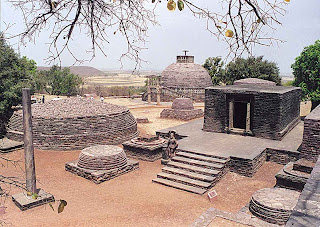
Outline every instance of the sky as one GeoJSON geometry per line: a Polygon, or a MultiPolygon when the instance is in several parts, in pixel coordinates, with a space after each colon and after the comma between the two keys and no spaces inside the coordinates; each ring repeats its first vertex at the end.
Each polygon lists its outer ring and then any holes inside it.
{"type": "MultiPolygon", "coordinates": [[[[181,50],[189,50],[189,54],[195,56],[195,63],[203,64],[206,58],[218,56],[224,58],[228,55],[227,45],[223,41],[219,41],[206,30],[206,21],[192,16],[191,12],[187,9],[180,11],[169,12],[166,8],[166,1],[162,1],[156,9],[157,19],[160,25],[154,27],[149,25],[149,36],[147,39],[146,49],[141,52],[141,57],[148,62],[142,65],[141,70],[156,70],[161,71],[170,64],[176,62],[176,56],[183,54],[181,50]]],[[[283,25],[276,26],[277,30],[273,35],[273,37],[286,41],[278,45],[269,47],[261,46],[256,46],[252,53],[257,56],[263,55],[265,59],[276,62],[280,69],[281,74],[291,74],[291,65],[296,57],[300,54],[304,47],[312,44],[320,38],[320,0],[291,0],[291,2],[284,7],[287,11],[285,15],[279,18],[283,25]]],[[[107,57],[98,52],[95,58],[89,62],[86,62],[81,65],[91,66],[100,69],[118,70],[122,68],[119,61],[121,54],[125,52],[126,44],[121,36],[117,34],[110,37],[110,43],[104,47],[108,55],[107,57]]],[[[37,38],[35,43],[27,43],[25,47],[20,48],[20,54],[36,61],[38,66],[47,66],[45,59],[49,56],[47,44],[49,32],[45,31],[37,38]]],[[[16,34],[24,29],[20,12],[13,9],[11,5],[5,1],[1,0],[1,27],[4,28],[6,23],[14,24],[8,31],[12,34],[16,34]]],[[[90,47],[88,42],[80,34],[73,39],[72,47],[74,51],[80,58],[89,56],[86,50],[90,47]]],[[[62,65],[67,66],[71,65],[75,62],[69,54],[62,55],[62,65]]],[[[135,62],[128,59],[123,61],[122,69],[126,70],[133,70],[135,62]]],[[[210,5],[211,9],[221,9],[217,0],[209,0],[205,3],[210,5]]],[[[14,45],[14,39],[9,42],[14,45]]],[[[202,2],[199,0],[195,0],[192,2],[202,2]]]]}

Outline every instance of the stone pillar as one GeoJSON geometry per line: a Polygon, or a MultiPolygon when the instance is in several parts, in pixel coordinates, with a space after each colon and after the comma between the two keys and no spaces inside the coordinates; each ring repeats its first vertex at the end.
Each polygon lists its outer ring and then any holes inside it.
{"type": "Polygon", "coordinates": [[[249,132],[250,130],[250,113],[251,115],[250,111],[251,107],[251,103],[249,103],[251,102],[247,103],[247,107],[246,120],[246,132],[249,132]]]}
{"type": "Polygon", "coordinates": [[[22,91],[23,116],[24,140],[25,160],[26,184],[26,187],[28,192],[36,193],[36,179],[35,170],[34,151],[33,140],[32,121],[31,106],[31,102],[30,89],[28,88],[23,88],[22,91]]]}
{"type": "Polygon", "coordinates": [[[234,102],[232,99],[229,103],[229,129],[233,128],[233,122],[234,108],[234,102]]]}
{"type": "Polygon", "coordinates": [[[152,103],[151,102],[151,77],[148,77],[148,83],[147,90],[148,100],[148,104],[152,103]]]}
{"type": "Polygon", "coordinates": [[[160,105],[160,95],[161,91],[160,90],[160,86],[159,77],[156,78],[157,82],[156,86],[157,96],[157,105],[160,105]]]}

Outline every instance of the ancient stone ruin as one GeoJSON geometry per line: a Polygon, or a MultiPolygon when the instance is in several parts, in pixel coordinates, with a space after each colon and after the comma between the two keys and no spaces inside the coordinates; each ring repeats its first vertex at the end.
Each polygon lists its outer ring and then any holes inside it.
{"type": "MultiPolygon", "coordinates": [[[[194,56],[177,56],[176,64],[174,63],[165,68],[161,74],[160,79],[161,96],[161,101],[167,102],[168,101],[173,101],[175,98],[182,97],[190,98],[195,101],[204,101],[205,97],[205,88],[213,85],[209,74],[205,68],[198,64],[194,64],[194,56]]],[[[151,101],[156,102],[157,100],[157,92],[156,88],[151,88],[151,101]]],[[[143,101],[147,101],[147,93],[143,97],[143,101]]]]}
{"type": "Polygon", "coordinates": [[[193,119],[198,118],[203,116],[203,111],[200,109],[195,109],[193,105],[192,100],[188,98],[178,98],[173,101],[171,109],[165,109],[160,113],[160,117],[163,118],[175,119],[187,121],[193,119]]]}
{"type": "Polygon", "coordinates": [[[279,188],[265,188],[255,192],[252,197],[249,206],[250,212],[261,219],[270,223],[281,225],[285,224],[288,220],[290,215],[293,211],[293,209],[297,202],[299,197],[300,193],[295,191],[279,188]]]}
{"type": "MultiPolygon", "coordinates": [[[[293,87],[273,86],[273,84],[257,79],[251,79],[237,85],[223,86],[217,86],[206,89],[205,112],[203,130],[205,131],[234,133],[278,140],[280,140],[300,121],[300,100],[301,88],[293,87]]],[[[239,84],[236,80],[235,84],[239,84]]]]}
{"type": "Polygon", "coordinates": [[[161,158],[162,154],[162,150],[166,143],[166,140],[157,136],[153,136],[149,135],[151,136],[142,137],[138,137],[125,142],[122,144],[124,150],[128,156],[134,158],[146,161],[150,161],[152,162],[161,158]]]}
{"type": "MultiPolygon", "coordinates": [[[[77,98],[69,98],[47,102],[43,104],[32,104],[34,143],[35,147],[45,150],[70,150],[81,149],[92,145],[103,144],[119,144],[138,135],[136,120],[127,108],[103,102],[98,102],[94,100],[77,98]]],[[[7,128],[7,138],[15,140],[22,141],[23,137],[22,118],[22,111],[20,110],[13,113],[7,128]]]]}
{"type": "Polygon", "coordinates": [[[311,161],[316,162],[320,154],[320,105],[319,105],[305,118],[304,123],[304,132],[302,146],[301,157],[311,161]]]}
{"type": "Polygon", "coordinates": [[[98,184],[116,177],[131,171],[139,168],[139,162],[127,159],[126,155],[122,148],[112,145],[98,145],[83,149],[80,154],[78,160],[66,163],[65,167],[66,171],[68,171],[72,173],[85,178],[94,182],[98,184]]]}

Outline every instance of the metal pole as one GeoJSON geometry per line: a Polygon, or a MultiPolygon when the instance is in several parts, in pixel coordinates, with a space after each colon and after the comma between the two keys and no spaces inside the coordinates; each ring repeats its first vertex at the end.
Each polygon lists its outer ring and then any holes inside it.
{"type": "Polygon", "coordinates": [[[34,156],[33,137],[32,124],[31,103],[30,88],[23,88],[22,91],[23,116],[24,140],[25,160],[26,184],[27,190],[29,192],[36,193],[36,184],[35,165],[34,156]]]}

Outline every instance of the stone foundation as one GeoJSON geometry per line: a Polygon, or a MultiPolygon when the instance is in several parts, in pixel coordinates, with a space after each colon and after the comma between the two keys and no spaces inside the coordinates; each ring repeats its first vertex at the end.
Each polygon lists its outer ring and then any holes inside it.
{"type": "Polygon", "coordinates": [[[77,166],[77,161],[75,161],[69,162],[65,164],[65,170],[72,173],[89,180],[97,184],[110,180],[121,175],[137,169],[139,168],[139,162],[131,160],[128,160],[126,165],[123,167],[110,170],[92,170],[81,168],[77,166]]]}
{"type": "MultiPolygon", "coordinates": [[[[138,135],[136,120],[127,108],[115,106],[107,103],[103,103],[87,100],[75,99],[69,98],[65,103],[61,103],[61,110],[57,110],[57,116],[53,115],[49,116],[51,109],[47,110],[45,104],[35,104],[39,106],[32,105],[33,111],[33,138],[35,147],[44,150],[76,150],[97,144],[104,145],[109,145],[120,144],[125,141],[135,137],[138,135]],[[79,105],[83,105],[84,110],[77,112],[77,106],[75,105],[73,110],[70,105],[74,102],[79,105]],[[41,116],[42,109],[48,111],[47,115],[41,116]],[[63,108],[70,108],[69,112],[64,113],[63,108]],[[97,110],[92,110],[92,108],[97,108],[97,110]],[[106,114],[102,114],[104,110],[106,114]],[[94,115],[96,111],[97,115],[94,115]]],[[[7,130],[7,137],[12,140],[23,141],[22,111],[16,111],[11,118],[7,130]]],[[[49,108],[53,105],[48,102],[49,108]]],[[[58,102],[62,100],[50,102],[58,102]]],[[[59,105],[55,104],[59,109],[59,105]]]]}
{"type": "Polygon", "coordinates": [[[267,161],[269,161],[284,165],[285,165],[290,162],[293,162],[299,159],[300,152],[296,151],[290,151],[284,150],[272,149],[268,148],[267,151],[267,161]]]}
{"type": "Polygon", "coordinates": [[[254,175],[263,164],[266,160],[267,155],[266,154],[266,150],[262,152],[252,160],[248,159],[239,158],[235,157],[230,157],[229,166],[230,171],[233,172],[237,173],[237,174],[249,177],[255,176],[254,175]]]}
{"type": "Polygon", "coordinates": [[[164,109],[160,114],[160,118],[176,119],[186,121],[201,117],[202,117],[204,113],[203,112],[201,109],[185,110],[168,109],[164,109]]]}
{"type": "Polygon", "coordinates": [[[155,136],[156,137],[148,138],[136,138],[129,141],[124,142],[122,145],[125,152],[127,156],[141,160],[147,161],[151,161],[152,162],[161,158],[162,156],[162,150],[163,148],[166,144],[166,140],[162,138],[159,138],[155,136]]]}
{"type": "Polygon", "coordinates": [[[301,154],[301,158],[304,158],[311,161],[316,162],[320,153],[320,105],[317,107],[305,118],[304,123],[304,130],[302,146],[301,154]]]}

